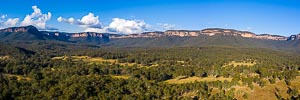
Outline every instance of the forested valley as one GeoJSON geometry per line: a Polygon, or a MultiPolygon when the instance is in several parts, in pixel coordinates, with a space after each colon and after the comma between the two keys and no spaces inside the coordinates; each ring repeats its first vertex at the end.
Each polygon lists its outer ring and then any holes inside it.
{"type": "Polygon", "coordinates": [[[149,48],[133,47],[99,47],[91,45],[73,45],[57,43],[39,43],[30,45],[22,46],[15,44],[7,45],[1,42],[0,47],[0,99],[4,100],[17,99],[25,99],[29,100],[34,99],[97,99],[101,100],[110,99],[140,100],[147,99],[181,99],[188,100],[193,99],[197,100],[214,99],[218,100],[231,99],[264,99],[268,100],[277,99],[287,99],[292,100],[299,99],[300,95],[300,56],[296,54],[282,51],[278,51],[264,48],[239,47],[225,46],[173,47],[153,47],[149,48]]]}

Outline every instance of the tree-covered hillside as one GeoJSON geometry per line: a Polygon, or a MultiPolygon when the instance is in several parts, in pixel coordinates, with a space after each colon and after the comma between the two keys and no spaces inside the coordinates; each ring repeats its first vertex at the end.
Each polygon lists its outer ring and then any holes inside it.
{"type": "Polygon", "coordinates": [[[42,46],[32,46],[24,49],[36,52],[25,58],[19,58],[12,55],[12,53],[1,51],[3,59],[0,59],[0,76],[1,92],[0,99],[99,99],[194,99],[294,99],[299,98],[300,70],[300,56],[285,52],[261,48],[225,46],[212,46],[190,47],[175,47],[167,48],[163,47],[141,48],[134,48],[130,47],[122,48],[108,47],[96,48],[92,46],[83,47],[70,45],[63,49],[57,43],[53,49],[45,48],[47,44],[42,44],[42,46]],[[63,51],[68,49],[68,52],[63,51]]]}

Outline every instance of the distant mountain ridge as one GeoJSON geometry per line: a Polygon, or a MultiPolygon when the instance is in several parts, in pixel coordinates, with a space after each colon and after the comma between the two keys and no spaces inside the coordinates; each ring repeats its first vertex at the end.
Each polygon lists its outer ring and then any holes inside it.
{"type": "Polygon", "coordinates": [[[27,26],[17,27],[11,27],[3,29],[0,30],[0,41],[4,41],[23,40],[56,40],[70,42],[87,42],[100,43],[104,43],[109,41],[108,33],[103,33],[87,32],[75,33],[57,32],[40,31],[35,27],[31,25],[27,26]]]}
{"type": "Polygon", "coordinates": [[[1,41],[18,40],[45,40],[45,38],[43,34],[41,34],[37,28],[31,25],[30,26],[14,27],[12,27],[0,30],[0,37],[1,41]]]}
{"type": "Polygon", "coordinates": [[[296,35],[292,35],[292,36],[296,36],[297,38],[288,39],[291,37],[280,36],[280,35],[262,34],[256,34],[251,32],[245,31],[240,31],[232,29],[213,28],[206,28],[208,29],[198,30],[168,30],[164,32],[158,32],[160,31],[152,32],[147,32],[139,34],[132,34],[120,36],[113,36],[110,38],[149,38],[167,36],[177,36],[181,37],[192,36],[196,36],[205,35],[209,36],[220,35],[224,35],[239,36],[247,38],[263,39],[272,40],[294,40],[299,39],[300,35],[300,34],[296,35]]]}
{"type": "Polygon", "coordinates": [[[294,35],[287,37],[277,35],[263,34],[258,35],[254,33],[246,31],[240,31],[232,29],[210,28],[205,29],[201,30],[168,30],[164,32],[158,31],[150,32],[146,32],[138,34],[127,34],[129,35],[121,34],[100,33],[92,32],[82,32],[76,33],[58,32],[40,31],[33,26],[24,26],[22,27],[12,27],[0,30],[0,42],[4,42],[17,43],[34,41],[30,43],[33,43],[39,41],[49,42],[53,43],[54,42],[60,43],[64,42],[90,44],[95,45],[115,47],[175,47],[208,46],[236,46],[249,47],[270,48],[278,50],[284,50],[296,52],[300,52],[300,34],[294,35]]]}
{"type": "Polygon", "coordinates": [[[39,31],[37,28],[31,25],[27,26],[15,27],[4,28],[6,29],[1,29],[0,32],[30,32],[34,33],[39,31]]]}
{"type": "MultiPolygon", "coordinates": [[[[34,36],[38,39],[46,39],[48,38],[61,40],[65,41],[74,40],[92,40],[97,41],[97,39],[105,39],[101,42],[108,42],[110,38],[151,38],[167,36],[191,37],[196,36],[205,35],[209,36],[220,35],[224,35],[239,36],[247,38],[263,39],[272,40],[287,40],[289,41],[296,40],[300,39],[300,34],[294,35],[289,36],[291,37],[279,36],[281,35],[261,34],[257,34],[247,31],[242,31],[231,29],[213,28],[209,28],[201,30],[167,30],[164,32],[158,31],[150,32],[146,32],[138,34],[130,34],[126,35],[122,34],[115,34],[103,33],[89,32],[71,33],[61,32],[57,32],[39,31],[38,29],[31,25],[27,26],[17,27],[12,27],[0,30],[0,32],[2,35],[0,34],[0,38],[11,35],[7,33],[29,33],[34,36]],[[5,33],[7,34],[3,35],[5,33]]],[[[18,37],[21,38],[23,37],[18,37]]]]}

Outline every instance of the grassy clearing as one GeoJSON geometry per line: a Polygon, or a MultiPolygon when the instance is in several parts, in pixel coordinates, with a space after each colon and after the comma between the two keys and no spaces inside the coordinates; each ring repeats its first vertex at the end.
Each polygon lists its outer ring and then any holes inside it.
{"type": "Polygon", "coordinates": [[[185,61],[175,61],[178,63],[185,63],[185,61]]]}
{"type": "Polygon", "coordinates": [[[19,81],[23,80],[24,81],[31,81],[32,79],[31,78],[19,75],[7,74],[1,74],[5,77],[10,77],[8,78],[17,77],[15,78],[19,81]]]}
{"type": "Polygon", "coordinates": [[[52,60],[67,60],[65,59],[69,57],[64,56],[60,56],[62,57],[53,57],[52,60]]]}
{"type": "Polygon", "coordinates": [[[164,82],[171,84],[178,84],[191,83],[196,81],[200,82],[201,81],[220,81],[224,82],[226,79],[226,81],[230,81],[233,79],[231,78],[224,78],[222,77],[216,78],[212,76],[205,77],[203,78],[194,76],[192,77],[187,77],[181,76],[173,79],[167,80],[164,82]]]}
{"type": "Polygon", "coordinates": [[[129,76],[125,75],[109,75],[113,78],[122,79],[129,79],[129,76]]]}
{"type": "Polygon", "coordinates": [[[230,66],[235,66],[233,67],[242,66],[249,66],[250,67],[255,65],[257,63],[254,61],[244,61],[240,62],[232,61],[231,62],[224,64],[223,67],[230,66]]]}
{"type": "Polygon", "coordinates": [[[192,97],[197,96],[197,91],[191,91],[189,92],[185,92],[180,96],[185,97],[192,97]]]}
{"type": "Polygon", "coordinates": [[[85,76],[90,77],[95,77],[100,78],[104,76],[108,77],[109,76],[116,79],[128,79],[131,77],[127,75],[98,75],[94,74],[90,74],[85,76]]]}
{"type": "MultiPolygon", "coordinates": [[[[79,61],[80,60],[88,62],[92,62],[99,63],[108,62],[113,63],[118,61],[114,59],[104,59],[100,57],[96,57],[82,56],[71,56],[71,59],[74,61],[79,61]]],[[[69,58],[70,57],[64,56],[60,56],[62,57],[54,57],[51,59],[56,60],[65,60],[69,58]]]]}
{"type": "Polygon", "coordinates": [[[0,56],[0,60],[5,60],[11,58],[8,56],[0,56]]]}
{"type": "MultiPolygon", "coordinates": [[[[285,84],[286,83],[282,80],[279,80],[277,79],[275,84],[271,84],[268,82],[265,87],[261,87],[257,84],[253,83],[254,87],[252,91],[248,86],[235,86],[231,88],[235,88],[235,98],[237,98],[239,100],[244,100],[243,96],[246,92],[248,95],[248,100],[275,100],[277,99],[275,93],[276,93],[280,94],[283,98],[287,99],[288,96],[287,91],[289,86],[285,84]]],[[[289,87],[295,88],[299,91],[300,91],[300,76],[296,76],[298,77],[296,79],[291,81],[291,86],[289,87]]],[[[219,90],[214,90],[217,91],[219,90]]]]}
{"type": "MultiPolygon", "coordinates": [[[[291,85],[289,86],[282,80],[276,80],[276,83],[272,84],[271,85],[268,81],[267,83],[264,87],[260,87],[258,84],[254,83],[253,84],[253,90],[251,90],[251,88],[247,86],[240,85],[234,86],[226,90],[229,90],[234,88],[235,90],[234,94],[236,99],[240,100],[244,100],[244,95],[247,94],[248,99],[246,100],[275,100],[277,99],[275,93],[276,93],[280,94],[283,98],[288,99],[286,98],[290,95],[287,94],[288,87],[296,88],[299,92],[300,90],[300,76],[297,76],[297,78],[291,81],[291,85]]],[[[232,78],[216,78],[211,76],[203,78],[199,77],[189,77],[181,76],[179,77],[165,81],[166,83],[173,84],[178,84],[191,83],[197,81],[223,81],[228,80],[226,81],[231,81],[232,78]]],[[[217,88],[213,88],[211,93],[212,95],[217,93],[220,92],[222,92],[217,88]]],[[[194,94],[192,93],[188,93],[184,96],[191,96],[188,94],[194,94]]],[[[298,93],[299,95],[300,93],[300,92],[298,93]]]]}
{"type": "MultiPolygon", "coordinates": [[[[84,61],[89,63],[90,64],[100,64],[107,63],[114,64],[118,64],[122,66],[135,66],[148,68],[152,67],[156,67],[160,65],[156,64],[152,64],[151,66],[145,66],[141,64],[133,63],[120,63],[118,60],[114,59],[105,59],[100,57],[96,57],[82,56],[71,56],[71,59],[74,61],[84,61]]],[[[53,57],[52,60],[65,60],[69,58],[70,57],[64,56],[60,56],[62,57],[53,57]]]]}

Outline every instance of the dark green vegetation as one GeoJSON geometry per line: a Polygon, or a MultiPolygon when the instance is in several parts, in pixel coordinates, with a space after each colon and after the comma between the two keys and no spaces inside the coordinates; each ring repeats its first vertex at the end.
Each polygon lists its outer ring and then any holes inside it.
{"type": "Polygon", "coordinates": [[[240,36],[222,35],[206,36],[208,35],[199,35],[201,36],[192,37],[188,37],[168,36],[156,38],[126,38],[114,39],[110,39],[110,42],[106,43],[105,45],[109,46],[128,47],[183,47],[212,46],[230,46],[249,47],[268,48],[277,50],[281,50],[300,53],[300,40],[290,41],[283,41],[269,40],[261,39],[245,38],[240,36]]]}
{"type": "Polygon", "coordinates": [[[238,87],[248,87],[254,91],[270,86],[275,85],[279,82],[284,82],[284,87],[275,87],[273,91],[261,91],[258,93],[265,93],[270,92],[269,99],[294,99],[299,98],[300,83],[296,81],[299,77],[300,65],[300,56],[290,53],[261,48],[224,46],[177,47],[165,48],[158,47],[146,48],[128,48],[104,47],[100,48],[94,45],[47,41],[34,41],[32,42],[11,42],[1,43],[0,48],[0,76],[0,99],[97,99],[174,99],[215,99],[219,100],[230,99],[251,99],[255,98],[259,99],[259,97],[253,97],[256,92],[245,92],[237,93],[238,87]],[[232,81],[198,81],[181,84],[172,84],[165,82],[178,77],[184,78],[193,77],[204,78],[208,77],[223,78],[232,78],[232,81]],[[89,62],[85,60],[76,60],[69,56],[85,56],[110,60],[106,62],[98,63],[89,62]],[[255,64],[252,66],[239,65],[235,66],[227,64],[233,61],[238,62],[246,61],[255,64]],[[55,57],[60,57],[65,55],[67,59],[52,59],[55,57]]]}

